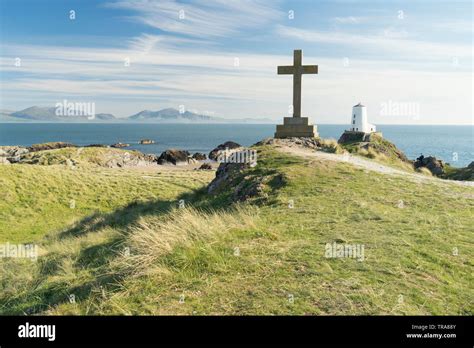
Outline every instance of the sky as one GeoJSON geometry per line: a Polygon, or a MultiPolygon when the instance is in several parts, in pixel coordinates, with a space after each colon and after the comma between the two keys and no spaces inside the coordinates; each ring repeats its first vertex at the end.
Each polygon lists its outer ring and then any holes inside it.
{"type": "Polygon", "coordinates": [[[349,124],[352,106],[360,102],[367,106],[369,121],[376,124],[473,124],[473,41],[472,2],[451,0],[389,1],[245,0],[0,0],[0,110],[20,110],[34,105],[50,107],[64,100],[72,102],[93,102],[97,113],[111,113],[118,117],[125,117],[143,110],[157,110],[170,107],[223,118],[268,118],[276,121],[291,115],[292,93],[292,76],[277,74],[277,65],[292,65],[293,49],[303,49],[303,65],[319,65],[318,75],[303,75],[302,115],[320,124],[349,124]]]}

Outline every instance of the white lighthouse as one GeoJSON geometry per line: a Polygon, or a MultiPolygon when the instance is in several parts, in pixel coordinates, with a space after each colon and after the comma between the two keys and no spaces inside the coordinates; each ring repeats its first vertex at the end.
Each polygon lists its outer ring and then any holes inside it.
{"type": "Polygon", "coordinates": [[[367,111],[366,107],[359,102],[357,105],[353,106],[351,120],[351,126],[350,130],[357,132],[369,133],[376,132],[376,126],[367,122],[367,111]]]}

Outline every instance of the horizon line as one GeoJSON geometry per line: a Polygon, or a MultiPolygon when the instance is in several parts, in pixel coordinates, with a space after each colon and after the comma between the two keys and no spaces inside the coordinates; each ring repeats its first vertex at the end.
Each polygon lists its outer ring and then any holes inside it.
{"type": "MultiPolygon", "coordinates": [[[[99,120],[101,121],[83,122],[70,122],[30,121],[8,122],[0,122],[0,124],[105,124],[124,123],[128,124],[132,123],[137,124],[164,124],[185,125],[187,124],[198,125],[196,124],[205,125],[211,124],[216,125],[236,124],[247,125],[274,125],[279,124],[277,120],[275,124],[274,123],[264,122],[260,123],[256,122],[249,123],[241,122],[158,122],[136,121],[121,122],[113,121],[107,121],[99,120]]],[[[409,124],[387,123],[377,123],[376,126],[474,126],[474,123],[470,124],[409,124]]],[[[347,123],[312,123],[315,125],[346,125],[351,126],[347,123]]],[[[121,120],[118,117],[117,120],[121,120]]]]}

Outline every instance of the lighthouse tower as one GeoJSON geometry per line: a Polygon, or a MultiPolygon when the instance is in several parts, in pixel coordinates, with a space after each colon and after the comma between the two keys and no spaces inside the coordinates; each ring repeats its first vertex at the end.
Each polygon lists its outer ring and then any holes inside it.
{"type": "Polygon", "coordinates": [[[356,104],[358,105],[353,106],[351,120],[351,126],[350,130],[358,132],[369,133],[376,132],[376,126],[371,124],[367,122],[367,110],[365,106],[360,103],[356,104]]]}

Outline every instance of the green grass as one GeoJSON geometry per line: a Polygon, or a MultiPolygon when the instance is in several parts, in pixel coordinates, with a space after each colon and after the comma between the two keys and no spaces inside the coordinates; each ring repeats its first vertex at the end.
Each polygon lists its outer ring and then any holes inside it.
{"type": "Polygon", "coordinates": [[[89,215],[110,212],[123,207],[133,202],[160,201],[168,202],[176,199],[179,195],[203,186],[214,174],[200,170],[192,176],[179,172],[154,172],[132,169],[110,169],[95,167],[69,168],[65,166],[9,165],[0,165],[0,242],[23,243],[37,241],[47,233],[54,233],[89,215]]]}
{"type": "Polygon", "coordinates": [[[379,163],[387,165],[399,169],[410,172],[414,172],[413,163],[392,143],[386,139],[385,139],[376,135],[371,138],[370,142],[348,141],[342,144],[339,144],[339,146],[351,153],[371,159],[379,163]]]}
{"type": "MultiPolygon", "coordinates": [[[[473,188],[434,182],[420,183],[356,169],[348,164],[291,157],[266,146],[259,148],[258,165],[242,175],[248,178],[267,175],[284,177],[284,185],[266,187],[267,198],[236,205],[228,205],[230,192],[223,192],[217,196],[209,196],[202,189],[202,174],[197,171],[183,173],[168,182],[156,183],[156,198],[116,209],[77,221],[40,240],[41,255],[37,261],[6,259],[0,263],[0,313],[86,314],[182,314],[186,315],[231,314],[423,314],[473,314],[472,261],[474,257],[472,233],[473,188]],[[347,258],[325,258],[325,244],[334,242],[365,245],[365,261],[347,258]],[[185,199],[186,209],[175,209],[177,199],[185,199]],[[76,303],[68,301],[70,294],[75,294],[76,303]],[[166,193],[170,187],[178,187],[166,193]]],[[[31,166],[33,171],[18,172],[18,185],[30,185],[30,191],[34,191],[32,180],[40,166],[31,166]]],[[[124,172],[123,188],[116,195],[121,196],[130,191],[135,173],[124,172]]],[[[100,179],[86,179],[107,185],[109,178],[97,172],[100,179]]],[[[14,186],[6,190],[13,195],[19,188],[14,186]]],[[[25,227],[17,233],[26,236],[29,228],[25,227]]],[[[84,172],[77,175],[93,176],[89,169],[84,172]]],[[[55,188],[55,180],[44,185],[55,188]]],[[[34,220],[43,219],[40,211],[34,220]]],[[[10,170],[22,170],[11,165],[10,170]]],[[[121,171],[109,170],[110,175],[121,171]]]]}
{"type": "Polygon", "coordinates": [[[445,168],[446,173],[442,176],[443,178],[451,180],[459,180],[470,181],[474,181],[474,168],[473,166],[469,167],[458,168],[450,166],[451,165],[446,165],[445,168]]]}

